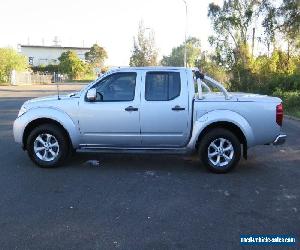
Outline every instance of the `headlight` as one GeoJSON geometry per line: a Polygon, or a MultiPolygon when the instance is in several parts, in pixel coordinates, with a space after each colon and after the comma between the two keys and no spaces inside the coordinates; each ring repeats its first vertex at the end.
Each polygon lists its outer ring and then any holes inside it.
{"type": "Polygon", "coordinates": [[[23,105],[20,110],[18,114],[18,118],[19,117],[25,113],[26,113],[28,109],[27,108],[27,107],[23,105]]]}

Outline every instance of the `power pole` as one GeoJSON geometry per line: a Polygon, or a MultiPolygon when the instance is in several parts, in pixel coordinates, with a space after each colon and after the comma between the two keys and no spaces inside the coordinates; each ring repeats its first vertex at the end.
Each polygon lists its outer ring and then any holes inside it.
{"type": "Polygon", "coordinates": [[[186,17],[185,24],[185,39],[184,54],[184,67],[187,67],[187,23],[188,13],[188,9],[186,0],[181,0],[184,2],[185,6],[186,17]]]}
{"type": "Polygon", "coordinates": [[[53,42],[54,42],[54,46],[59,46],[59,43],[62,41],[58,40],[58,36],[55,36],[53,42]]]}

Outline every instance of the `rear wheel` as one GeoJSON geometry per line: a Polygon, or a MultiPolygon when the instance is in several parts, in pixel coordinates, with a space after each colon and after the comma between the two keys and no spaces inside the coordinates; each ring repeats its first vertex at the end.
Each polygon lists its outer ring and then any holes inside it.
{"type": "Polygon", "coordinates": [[[238,163],[240,159],[241,153],[241,144],[237,136],[230,131],[226,129],[216,128],[209,131],[201,140],[199,147],[199,154],[202,164],[206,166],[210,171],[217,173],[224,173],[228,172],[234,168],[238,163]]]}
{"type": "Polygon", "coordinates": [[[47,168],[55,167],[61,164],[65,159],[68,154],[68,139],[65,134],[63,130],[59,127],[55,125],[49,124],[45,124],[39,126],[33,130],[31,132],[28,137],[27,142],[27,147],[28,154],[32,161],[39,166],[47,168]]]}

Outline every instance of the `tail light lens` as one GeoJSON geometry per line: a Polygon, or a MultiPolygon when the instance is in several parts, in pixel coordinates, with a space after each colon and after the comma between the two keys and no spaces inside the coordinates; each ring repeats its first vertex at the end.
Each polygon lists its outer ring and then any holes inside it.
{"type": "Polygon", "coordinates": [[[282,103],[281,103],[277,105],[276,108],[276,123],[280,126],[282,126],[283,118],[283,107],[282,103]]]}

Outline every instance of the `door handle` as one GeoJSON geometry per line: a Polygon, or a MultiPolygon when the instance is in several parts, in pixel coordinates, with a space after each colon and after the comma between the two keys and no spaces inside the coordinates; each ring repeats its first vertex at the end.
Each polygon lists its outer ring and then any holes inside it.
{"type": "Polygon", "coordinates": [[[181,107],[178,105],[177,105],[171,109],[174,111],[181,111],[186,109],[182,107],[181,107]]]}
{"type": "Polygon", "coordinates": [[[129,111],[127,112],[134,111],[138,111],[138,108],[136,108],[132,106],[127,106],[129,107],[125,108],[125,111],[129,111]]]}

